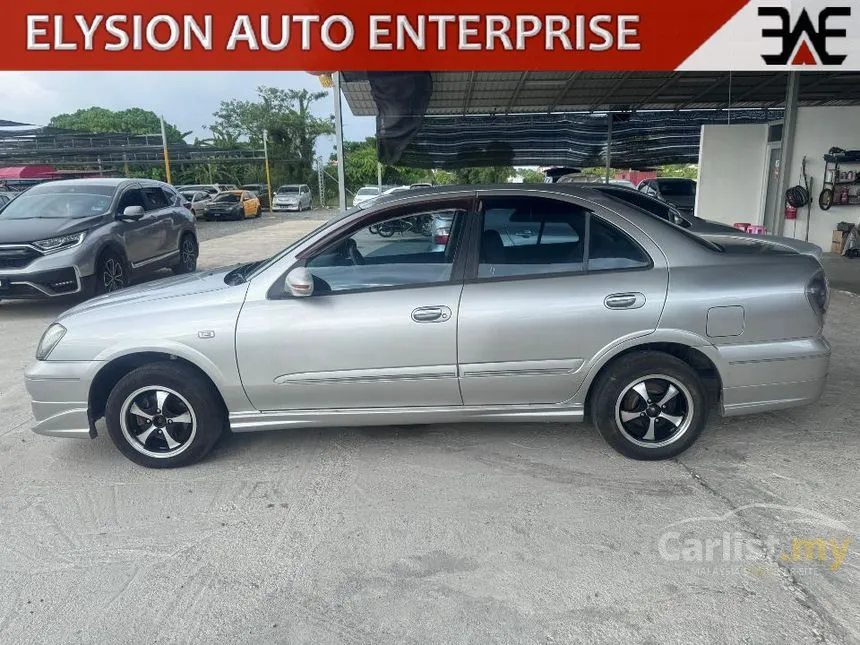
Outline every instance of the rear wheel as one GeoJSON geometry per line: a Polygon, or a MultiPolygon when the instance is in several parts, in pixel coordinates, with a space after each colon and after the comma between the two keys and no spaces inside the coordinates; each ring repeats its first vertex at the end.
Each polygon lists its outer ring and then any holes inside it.
{"type": "Polygon", "coordinates": [[[179,262],[171,268],[175,274],[180,274],[193,273],[197,267],[197,260],[199,252],[197,243],[193,235],[187,233],[181,238],[179,249],[179,262]]]}
{"type": "Polygon", "coordinates": [[[147,365],[130,372],[119,381],[110,394],[107,403],[105,417],[108,432],[116,447],[128,458],[138,464],[152,468],[168,468],[184,466],[200,460],[210,452],[227,427],[226,413],[214,387],[195,370],[186,365],[170,361],[147,365]]]}
{"type": "Polygon", "coordinates": [[[623,357],[601,374],[594,386],[591,407],[592,418],[602,436],[615,450],[628,457],[640,460],[657,460],[671,458],[683,452],[695,442],[706,424],[708,413],[708,398],[700,377],[686,362],[662,352],[644,351],[623,357]]]}

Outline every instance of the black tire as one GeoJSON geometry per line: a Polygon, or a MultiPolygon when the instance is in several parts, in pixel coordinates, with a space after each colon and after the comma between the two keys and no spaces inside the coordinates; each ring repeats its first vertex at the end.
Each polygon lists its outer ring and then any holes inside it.
{"type": "Polygon", "coordinates": [[[175,361],[166,361],[146,365],[132,371],[119,380],[108,397],[105,415],[106,426],[112,441],[122,454],[135,463],[150,468],[170,468],[186,466],[201,460],[210,452],[227,428],[226,412],[220,398],[211,383],[191,367],[175,361]],[[158,405],[158,392],[167,392],[171,391],[162,401],[164,409],[158,408],[151,421],[130,411],[137,403],[137,409],[145,414],[153,413],[152,407],[158,405]],[[192,423],[173,421],[187,416],[192,423]],[[167,438],[177,445],[171,448],[167,438]],[[136,439],[146,434],[142,442],[136,439]]]}
{"type": "Polygon", "coordinates": [[[594,384],[590,399],[590,412],[593,422],[604,439],[618,452],[630,458],[640,460],[659,460],[671,458],[683,452],[696,441],[706,424],[710,402],[700,377],[687,363],[671,355],[657,351],[642,351],[624,356],[606,368],[594,384]],[[639,394],[641,384],[648,399],[639,394]]]}
{"type": "Polygon", "coordinates": [[[130,272],[125,258],[115,251],[107,250],[101,253],[95,265],[95,272],[89,286],[89,295],[96,296],[111,293],[130,286],[130,272]]]}
{"type": "Polygon", "coordinates": [[[378,236],[385,238],[391,238],[394,234],[395,231],[393,226],[385,224],[383,224],[378,227],[378,236]]]}
{"type": "Polygon", "coordinates": [[[259,206],[258,207],[255,214],[255,218],[259,218],[261,216],[262,212],[262,208],[263,207],[259,206]]]}
{"type": "Polygon", "coordinates": [[[173,273],[178,275],[196,272],[197,260],[199,253],[199,248],[195,238],[191,233],[185,233],[180,240],[179,249],[179,260],[177,264],[172,267],[173,273]]]}

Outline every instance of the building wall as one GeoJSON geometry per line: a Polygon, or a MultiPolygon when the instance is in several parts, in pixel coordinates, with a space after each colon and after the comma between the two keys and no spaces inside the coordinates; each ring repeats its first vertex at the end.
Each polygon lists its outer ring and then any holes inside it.
{"type": "MultiPolygon", "coordinates": [[[[730,224],[737,222],[763,223],[767,138],[767,125],[709,125],[702,128],[696,213],[699,217],[730,224]]],[[[788,173],[790,187],[799,184],[803,156],[807,158],[807,174],[811,182],[811,211],[808,240],[830,251],[832,232],[840,221],[860,223],[860,206],[836,206],[824,212],[817,205],[824,177],[824,154],[833,146],[849,150],[860,150],[860,107],[844,107],[806,107],[798,110],[794,149],[791,159],[783,158],[781,171],[788,173]]],[[[807,208],[802,208],[796,221],[781,220],[783,235],[804,240],[807,227],[807,208]]],[[[860,165],[845,168],[860,171],[860,165]]]]}
{"type": "Polygon", "coordinates": [[[701,136],[697,198],[695,215],[705,219],[730,224],[741,222],[758,224],[762,222],[761,203],[763,194],[767,124],[743,124],[739,125],[707,125],[702,128],[701,136]]]}
{"type": "MultiPolygon", "coordinates": [[[[799,184],[803,156],[807,157],[807,174],[812,181],[812,205],[809,223],[809,241],[821,247],[826,251],[830,250],[832,232],[841,220],[857,224],[860,219],[860,206],[835,206],[824,212],[818,207],[818,197],[822,189],[825,164],[822,156],[832,147],[839,147],[848,150],[860,150],[860,107],[812,107],[799,109],[795,136],[794,153],[785,169],[789,174],[789,187],[799,184]]],[[[792,221],[785,221],[783,235],[805,239],[808,209],[804,208],[799,211],[796,228],[792,221]]],[[[860,171],[860,164],[845,166],[846,170],[860,171]]]]}

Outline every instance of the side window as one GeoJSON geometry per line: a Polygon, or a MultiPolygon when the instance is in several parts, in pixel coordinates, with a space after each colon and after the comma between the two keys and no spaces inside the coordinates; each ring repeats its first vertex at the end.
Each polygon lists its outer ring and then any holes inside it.
{"type": "Polygon", "coordinates": [[[502,277],[583,271],[585,229],[588,211],[576,205],[549,199],[531,198],[494,198],[485,201],[478,271],[478,278],[502,277]]]}
{"type": "Polygon", "coordinates": [[[588,271],[594,271],[620,269],[648,268],[651,264],[650,259],[644,251],[623,232],[598,218],[592,215],[590,227],[588,271]]]}
{"type": "Polygon", "coordinates": [[[166,208],[169,205],[164,193],[159,187],[148,187],[142,189],[146,203],[147,203],[146,210],[154,210],[166,208]]]}
{"type": "Polygon", "coordinates": [[[118,205],[117,210],[118,213],[122,213],[128,206],[140,206],[146,209],[146,205],[144,201],[142,193],[139,189],[130,189],[123,193],[118,205]]]}
{"type": "Polygon", "coordinates": [[[169,189],[163,186],[162,191],[168,204],[172,206],[177,205],[178,201],[178,194],[169,189]]]}
{"type": "Polygon", "coordinates": [[[466,209],[453,207],[428,210],[394,217],[377,222],[335,242],[307,261],[306,266],[315,279],[315,293],[335,292],[398,286],[415,286],[446,283],[452,278],[454,257],[466,220],[466,209]]]}

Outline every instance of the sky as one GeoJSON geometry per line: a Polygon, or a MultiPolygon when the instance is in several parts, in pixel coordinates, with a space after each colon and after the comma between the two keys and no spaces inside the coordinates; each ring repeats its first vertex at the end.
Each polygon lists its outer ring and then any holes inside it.
{"type": "MultiPolygon", "coordinates": [[[[0,118],[38,125],[46,125],[52,116],[94,106],[117,110],[138,107],[163,115],[165,120],[176,125],[180,131],[192,131],[189,141],[195,136],[205,138],[210,136],[205,126],[213,121],[212,115],[222,99],[255,99],[257,87],[264,85],[287,89],[322,90],[318,77],[302,72],[0,72],[0,118]]],[[[375,119],[368,117],[354,117],[344,100],[344,139],[361,140],[375,134],[375,119]]],[[[334,147],[334,136],[322,138],[318,143],[317,153],[326,159],[334,147]]],[[[333,97],[316,103],[315,110],[322,117],[333,113],[333,97]]]]}

